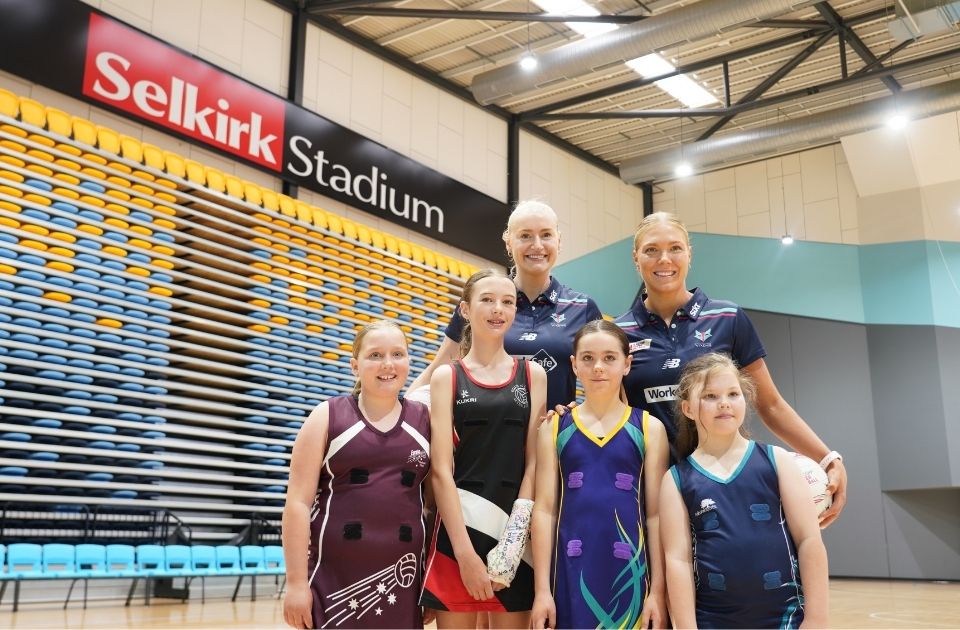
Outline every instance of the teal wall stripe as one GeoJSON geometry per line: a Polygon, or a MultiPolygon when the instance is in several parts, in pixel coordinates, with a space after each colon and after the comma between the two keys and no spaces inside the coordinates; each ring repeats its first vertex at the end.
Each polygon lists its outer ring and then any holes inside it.
{"type": "MultiPolygon", "coordinates": [[[[785,314],[857,323],[876,324],[933,325],[960,328],[960,294],[955,285],[960,284],[960,242],[915,241],[857,246],[799,241],[788,247],[773,239],[693,233],[691,237],[694,251],[689,285],[702,287],[712,297],[731,300],[747,308],[785,314]]],[[[565,284],[590,294],[607,314],[618,315],[628,308],[639,287],[639,279],[632,262],[632,237],[558,266],[555,273],[565,284]]]]}

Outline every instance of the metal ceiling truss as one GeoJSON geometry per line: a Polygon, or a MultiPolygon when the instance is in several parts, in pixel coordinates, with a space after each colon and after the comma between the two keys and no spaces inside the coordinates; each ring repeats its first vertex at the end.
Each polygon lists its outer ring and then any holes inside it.
{"type": "Polygon", "coordinates": [[[879,57],[870,50],[853,30],[853,26],[875,20],[888,14],[887,10],[881,9],[843,20],[826,1],[814,5],[825,21],[795,20],[779,20],[785,28],[803,26],[808,30],[734,52],[678,67],[670,74],[630,81],[521,113],[520,118],[525,121],[584,120],[619,120],[686,117],[690,118],[715,117],[720,118],[698,137],[697,141],[706,140],[742,112],[781,104],[796,99],[846,87],[867,81],[882,80],[894,94],[902,89],[892,74],[960,56],[960,50],[945,51],[885,68],[882,63],[914,41],[902,42],[879,57]],[[668,77],[696,72],[721,65],[724,88],[724,106],[715,108],[688,108],[590,112],[564,112],[560,111],[647,86],[668,77]],[[760,97],[835,36],[840,40],[841,77],[837,80],[784,93],[773,97],[760,97]],[[816,38],[801,51],[762,81],[733,105],[730,100],[729,63],[795,44],[812,38],[816,38]],[[847,42],[866,65],[852,75],[847,72],[846,47],[847,42]]]}

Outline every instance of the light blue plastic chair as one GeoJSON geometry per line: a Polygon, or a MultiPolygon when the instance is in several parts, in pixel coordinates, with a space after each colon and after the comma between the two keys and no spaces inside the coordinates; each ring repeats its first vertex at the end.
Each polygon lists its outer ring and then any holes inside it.
{"type": "Polygon", "coordinates": [[[60,543],[47,543],[42,546],[42,569],[44,578],[72,578],[76,575],[75,566],[75,545],[60,543]]]}
{"type": "Polygon", "coordinates": [[[136,561],[135,565],[136,571],[124,606],[129,606],[131,598],[140,579],[144,579],[145,585],[144,601],[146,606],[150,604],[150,590],[152,578],[165,576],[166,570],[164,546],[151,544],[136,545],[136,561]]]}
{"type": "Polygon", "coordinates": [[[209,575],[217,575],[218,570],[217,563],[216,549],[212,546],[208,545],[195,545],[190,547],[191,563],[191,575],[188,579],[187,586],[198,576],[201,580],[201,601],[205,604],[205,577],[209,575]]]}
{"type": "Polygon", "coordinates": [[[107,573],[106,549],[104,545],[96,544],[80,544],[76,546],[75,555],[76,567],[75,576],[71,582],[64,605],[64,610],[68,606],[76,580],[83,579],[84,583],[84,608],[87,608],[88,582],[89,578],[105,577],[107,573]]]}

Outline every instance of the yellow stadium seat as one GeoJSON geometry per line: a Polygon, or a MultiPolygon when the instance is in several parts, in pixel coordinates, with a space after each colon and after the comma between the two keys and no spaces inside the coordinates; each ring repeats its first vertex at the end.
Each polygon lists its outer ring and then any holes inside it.
{"type": "Polygon", "coordinates": [[[244,199],[244,189],[243,182],[235,176],[227,174],[225,176],[226,193],[230,196],[240,199],[244,199]]]}
{"type": "Polygon", "coordinates": [[[372,245],[377,248],[381,250],[386,250],[386,246],[385,237],[383,233],[378,230],[371,230],[371,237],[372,245]]]}
{"type": "Polygon", "coordinates": [[[424,262],[428,267],[436,268],[437,264],[436,256],[433,251],[428,249],[423,249],[424,262]]]}
{"type": "Polygon", "coordinates": [[[97,138],[97,129],[95,124],[88,120],[74,116],[71,119],[72,123],[73,135],[74,140],[80,143],[88,145],[92,147],[96,146],[97,138]]]}
{"type": "Polygon", "coordinates": [[[327,217],[327,213],[320,209],[315,207],[311,209],[312,221],[313,225],[319,228],[324,229],[329,229],[329,226],[327,217]]]}
{"type": "Polygon", "coordinates": [[[14,267],[6,264],[0,263],[0,273],[12,275],[17,273],[18,270],[14,267]]]}
{"type": "Polygon", "coordinates": [[[340,217],[332,213],[327,213],[328,229],[337,234],[343,234],[343,225],[342,221],[340,217]]]}
{"type": "Polygon", "coordinates": [[[276,212],[279,210],[279,199],[277,193],[269,189],[261,187],[261,194],[264,208],[276,212]]]}
{"type": "Polygon", "coordinates": [[[260,186],[251,182],[244,181],[244,194],[246,201],[256,205],[263,206],[262,190],[260,186]]]}
{"type": "Polygon", "coordinates": [[[397,239],[389,234],[385,235],[386,250],[393,254],[399,254],[399,244],[397,239]]]}
{"type": "Polygon", "coordinates": [[[182,179],[186,177],[186,166],[185,159],[181,156],[175,153],[168,151],[163,151],[164,162],[166,172],[169,174],[182,179]]]}
{"type": "Polygon", "coordinates": [[[25,97],[19,98],[20,114],[20,119],[26,123],[41,128],[46,128],[46,114],[45,107],[35,100],[25,97]]]}
{"type": "Polygon", "coordinates": [[[460,261],[457,261],[459,268],[459,275],[464,279],[468,279],[475,272],[473,268],[465,263],[460,261]]]}
{"type": "Polygon", "coordinates": [[[120,149],[120,153],[125,159],[139,163],[143,163],[144,159],[144,155],[143,146],[139,140],[128,135],[119,135],[120,149]]]}
{"type": "Polygon", "coordinates": [[[99,125],[96,130],[97,134],[98,146],[101,150],[120,156],[121,152],[121,148],[120,135],[114,131],[108,128],[99,125]]]}
{"type": "Polygon", "coordinates": [[[278,197],[278,205],[282,215],[296,219],[297,215],[294,199],[286,195],[280,194],[278,197]]]}
{"type": "Polygon", "coordinates": [[[203,165],[196,161],[189,159],[184,159],[184,166],[187,180],[202,186],[207,186],[206,175],[203,165]]]}
{"type": "Polygon", "coordinates": [[[342,221],[343,229],[343,233],[345,237],[353,240],[357,240],[358,230],[356,224],[349,220],[345,219],[342,221]]]}
{"type": "Polygon", "coordinates": [[[425,253],[423,248],[417,245],[411,244],[411,256],[414,261],[421,264],[425,263],[425,253]]]}
{"type": "Polygon", "coordinates": [[[164,160],[163,150],[156,146],[148,143],[143,143],[142,146],[144,164],[149,167],[160,171],[164,170],[165,163],[164,160]]]}
{"type": "Polygon", "coordinates": [[[69,138],[72,134],[72,127],[70,115],[63,111],[52,107],[45,108],[46,115],[47,129],[52,132],[69,138]]]}
{"type": "Polygon", "coordinates": [[[357,224],[357,240],[365,244],[369,245],[373,245],[371,229],[361,224],[357,224]]]}
{"type": "Polygon", "coordinates": [[[204,167],[204,173],[207,187],[217,192],[224,193],[226,190],[226,179],[225,174],[217,169],[210,167],[204,167]]]}
{"type": "Polygon", "coordinates": [[[308,224],[313,224],[313,210],[311,206],[299,200],[295,200],[296,217],[300,222],[308,224]]]}
{"type": "Polygon", "coordinates": [[[0,225],[11,228],[16,229],[20,227],[21,223],[14,219],[6,217],[0,216],[0,225]]]}
{"type": "Polygon", "coordinates": [[[412,258],[412,249],[410,243],[406,241],[398,241],[399,255],[408,260],[412,258]]]}
{"type": "Polygon", "coordinates": [[[19,98],[13,93],[4,89],[0,89],[0,114],[12,118],[17,118],[19,113],[19,98]]]}

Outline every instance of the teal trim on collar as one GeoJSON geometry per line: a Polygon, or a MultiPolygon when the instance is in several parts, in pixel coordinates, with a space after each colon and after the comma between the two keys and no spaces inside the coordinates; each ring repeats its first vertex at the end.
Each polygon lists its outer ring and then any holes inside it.
{"type": "Polygon", "coordinates": [[[746,465],[754,450],[755,442],[752,440],[749,442],[742,459],[736,470],[725,480],[714,475],[705,469],[693,459],[692,453],[687,459],[693,467],[706,477],[718,483],[724,484],[728,484],[735,480],[746,465]]]}

